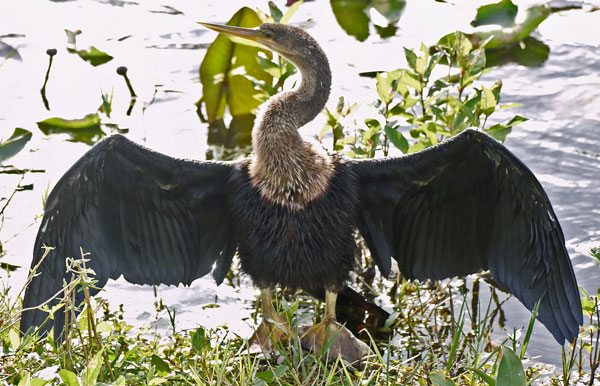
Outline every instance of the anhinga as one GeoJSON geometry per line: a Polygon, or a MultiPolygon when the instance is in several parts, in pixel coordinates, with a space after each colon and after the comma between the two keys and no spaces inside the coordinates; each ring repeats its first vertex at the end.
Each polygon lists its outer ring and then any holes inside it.
{"type": "MultiPolygon", "coordinates": [[[[469,130],[419,153],[394,158],[359,160],[324,154],[302,139],[298,130],[322,111],[330,92],[331,74],[327,58],[317,42],[299,27],[266,23],[255,29],[201,23],[214,31],[259,42],[294,63],[302,74],[301,84],[294,90],[277,95],[263,105],[252,133],[253,152],[249,158],[233,162],[208,162],[173,159],[140,146],[117,134],[101,141],[70,168],[50,193],[35,244],[32,268],[41,259],[43,245],[56,247],[43,263],[25,294],[23,307],[34,307],[60,290],[65,274],[65,256],[79,256],[80,247],[90,252],[88,266],[95,270],[98,288],[119,275],[136,284],[187,284],[211,271],[218,284],[222,282],[237,250],[242,268],[260,289],[264,312],[270,317],[258,330],[275,331],[272,322],[285,324],[272,307],[270,289],[276,285],[316,293],[326,293],[326,314],[323,322],[310,328],[301,339],[314,348],[336,326],[335,315],[336,294],[344,287],[355,264],[357,229],[384,277],[389,274],[393,257],[406,278],[437,280],[486,270],[530,310],[540,301],[538,317],[558,342],[572,341],[583,321],[578,287],[565,246],[563,233],[545,192],[530,170],[501,144],[481,132],[469,130]]],[[[341,348],[333,349],[350,359],[360,358],[365,347],[343,331],[338,337],[341,348]]],[[[41,324],[47,315],[41,310],[23,312],[21,330],[41,324]]],[[[52,325],[56,336],[62,332],[64,316],[57,314],[52,325]]]]}

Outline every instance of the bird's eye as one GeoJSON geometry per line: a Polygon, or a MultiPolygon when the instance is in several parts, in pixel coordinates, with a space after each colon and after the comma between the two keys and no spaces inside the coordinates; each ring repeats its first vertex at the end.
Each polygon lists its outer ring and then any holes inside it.
{"type": "Polygon", "coordinates": [[[265,30],[267,31],[263,31],[264,38],[265,37],[269,39],[272,39],[274,37],[274,33],[271,31],[265,30]]]}

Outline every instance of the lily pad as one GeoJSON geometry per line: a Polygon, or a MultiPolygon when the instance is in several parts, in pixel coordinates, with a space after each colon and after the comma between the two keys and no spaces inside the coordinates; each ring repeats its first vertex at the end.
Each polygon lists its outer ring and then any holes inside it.
{"type": "Polygon", "coordinates": [[[89,114],[80,119],[67,120],[62,118],[56,117],[49,118],[43,121],[37,122],[39,128],[45,135],[56,134],[69,134],[71,142],[82,142],[91,145],[96,142],[106,134],[101,129],[100,124],[101,120],[98,114],[89,114]]]}
{"type": "Polygon", "coordinates": [[[113,56],[110,55],[105,52],[98,50],[96,47],[92,46],[87,50],[81,50],[69,49],[69,52],[74,53],[78,55],[84,60],[88,62],[93,66],[98,66],[106,63],[112,60],[113,56]]]}
{"type": "Polygon", "coordinates": [[[0,142],[0,163],[12,157],[22,150],[27,142],[31,139],[32,135],[30,131],[20,128],[15,128],[12,135],[5,141],[0,142]]]}

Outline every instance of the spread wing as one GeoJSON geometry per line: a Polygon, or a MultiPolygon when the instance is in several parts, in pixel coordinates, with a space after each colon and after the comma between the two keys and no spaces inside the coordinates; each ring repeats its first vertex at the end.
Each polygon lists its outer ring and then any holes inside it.
{"type": "Polygon", "coordinates": [[[361,215],[358,227],[382,272],[387,275],[390,269],[390,256],[397,260],[400,270],[407,278],[428,279],[441,279],[469,274],[489,269],[493,277],[531,310],[541,298],[538,317],[559,343],[570,341],[577,335],[582,316],[579,290],[565,245],[563,233],[547,196],[542,187],[530,170],[501,144],[481,132],[469,130],[438,145],[408,156],[376,160],[354,161],[352,167],[359,180],[361,215]]]}
{"type": "MultiPolygon", "coordinates": [[[[130,282],[140,284],[187,284],[209,272],[216,260],[217,265],[213,274],[220,283],[229,268],[238,243],[232,236],[228,205],[228,182],[233,164],[179,160],[149,150],[134,143],[119,135],[115,135],[100,142],[72,166],[58,182],[48,197],[44,215],[35,243],[32,268],[41,260],[44,245],[55,248],[42,263],[36,276],[25,291],[23,308],[36,307],[62,289],[64,277],[68,282],[71,274],[66,274],[66,257],[81,258],[80,248],[89,253],[87,266],[94,270],[99,287],[103,287],[108,278],[117,278],[121,275],[130,282]]],[[[48,317],[44,311],[24,311],[21,320],[21,329],[24,333],[31,326],[38,326],[48,317]]],[[[64,325],[64,315],[57,313],[54,320],[55,336],[59,337],[64,325]]],[[[53,326],[45,325],[44,332],[53,326]]]]}

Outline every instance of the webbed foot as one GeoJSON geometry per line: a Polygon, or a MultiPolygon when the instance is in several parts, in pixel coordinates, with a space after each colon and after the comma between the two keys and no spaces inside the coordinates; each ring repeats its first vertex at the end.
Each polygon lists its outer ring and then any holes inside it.
{"type": "Polygon", "coordinates": [[[265,354],[270,354],[277,351],[276,347],[278,343],[286,344],[289,340],[294,338],[293,334],[288,323],[284,315],[278,315],[276,320],[264,320],[255,331],[249,340],[250,348],[250,352],[261,352],[265,354]]]}
{"type": "Polygon", "coordinates": [[[369,346],[354,336],[347,328],[333,320],[325,320],[322,322],[314,325],[306,330],[301,337],[301,344],[304,349],[312,351],[318,355],[321,354],[324,359],[329,360],[335,360],[340,356],[354,366],[360,367],[363,358],[369,354],[370,350],[369,346]]]}

